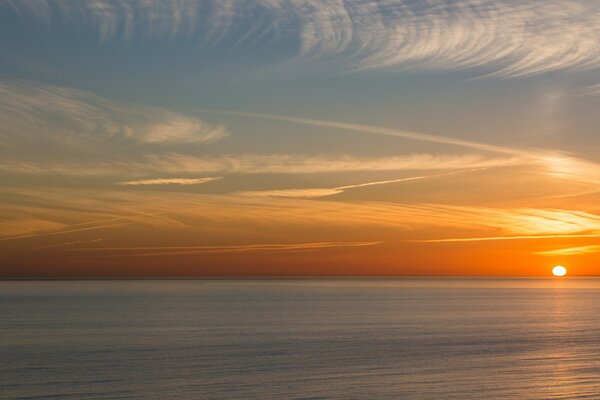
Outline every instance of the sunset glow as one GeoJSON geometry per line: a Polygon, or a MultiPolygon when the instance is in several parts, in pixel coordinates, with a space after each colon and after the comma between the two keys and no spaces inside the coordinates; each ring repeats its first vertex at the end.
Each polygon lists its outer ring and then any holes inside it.
{"type": "Polygon", "coordinates": [[[307,2],[214,0],[161,2],[104,0],[75,2],[64,0],[22,1],[0,0],[0,126],[0,276],[444,275],[548,275],[549,260],[567,261],[575,275],[597,275],[600,250],[600,173],[598,108],[600,104],[600,8],[591,1],[518,2],[510,1],[436,2],[353,0],[307,2]]]}

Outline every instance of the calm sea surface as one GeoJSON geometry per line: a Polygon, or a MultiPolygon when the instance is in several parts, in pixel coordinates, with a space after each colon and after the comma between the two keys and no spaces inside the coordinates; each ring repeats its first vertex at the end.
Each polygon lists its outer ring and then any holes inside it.
{"type": "Polygon", "coordinates": [[[600,280],[594,279],[407,279],[202,280],[56,281],[0,282],[0,399],[574,399],[581,398],[600,399],[600,280]]]}

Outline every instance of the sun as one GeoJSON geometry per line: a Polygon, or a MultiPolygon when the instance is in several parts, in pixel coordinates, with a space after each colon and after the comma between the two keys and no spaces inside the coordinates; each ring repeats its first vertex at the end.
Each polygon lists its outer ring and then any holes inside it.
{"type": "Polygon", "coordinates": [[[567,274],[567,270],[565,267],[558,265],[560,266],[555,266],[552,270],[552,274],[556,277],[561,277],[566,275],[567,274]]]}

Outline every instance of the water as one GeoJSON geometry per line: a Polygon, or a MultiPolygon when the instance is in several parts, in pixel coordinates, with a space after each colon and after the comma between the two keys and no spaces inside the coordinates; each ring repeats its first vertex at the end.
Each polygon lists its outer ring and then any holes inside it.
{"type": "Polygon", "coordinates": [[[64,281],[0,282],[0,398],[5,399],[554,399],[600,398],[600,280],[594,279],[409,279],[204,280],[124,281],[64,281]]]}

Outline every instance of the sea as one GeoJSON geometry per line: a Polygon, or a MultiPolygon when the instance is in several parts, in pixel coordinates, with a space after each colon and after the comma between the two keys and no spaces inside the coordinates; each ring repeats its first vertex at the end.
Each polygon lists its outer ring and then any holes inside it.
{"type": "Polygon", "coordinates": [[[0,281],[0,399],[450,399],[600,399],[600,278],[541,279],[535,278],[294,278],[286,279],[72,280],[0,281]]]}

